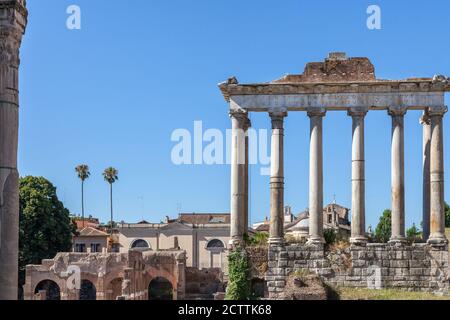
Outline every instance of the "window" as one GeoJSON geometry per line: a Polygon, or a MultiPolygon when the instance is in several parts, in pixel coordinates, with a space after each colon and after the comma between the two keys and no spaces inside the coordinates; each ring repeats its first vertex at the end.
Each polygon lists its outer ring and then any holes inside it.
{"type": "Polygon", "coordinates": [[[76,243],[75,246],[75,252],[85,252],[86,250],[85,246],[86,247],[87,246],[83,243],[76,243]]]}
{"type": "Polygon", "coordinates": [[[328,223],[332,223],[332,216],[330,213],[328,216],[328,223]]]}
{"type": "Polygon", "coordinates": [[[136,241],[135,239],[131,245],[131,248],[149,248],[149,246],[148,242],[142,239],[136,239],[136,241]]]}
{"type": "Polygon", "coordinates": [[[207,245],[207,248],[224,248],[224,245],[222,241],[218,239],[213,239],[209,241],[207,245]]]}
{"type": "Polygon", "coordinates": [[[100,243],[91,243],[91,252],[100,252],[100,243]]]}

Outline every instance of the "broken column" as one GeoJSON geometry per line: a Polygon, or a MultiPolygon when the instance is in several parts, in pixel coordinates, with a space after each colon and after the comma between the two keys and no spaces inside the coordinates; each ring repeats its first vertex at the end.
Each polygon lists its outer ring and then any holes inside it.
{"type": "Polygon", "coordinates": [[[19,176],[17,168],[18,128],[19,106],[18,93],[19,51],[23,34],[27,23],[27,12],[24,0],[0,0],[0,300],[13,300],[18,298],[18,256],[19,216],[19,176]]]}

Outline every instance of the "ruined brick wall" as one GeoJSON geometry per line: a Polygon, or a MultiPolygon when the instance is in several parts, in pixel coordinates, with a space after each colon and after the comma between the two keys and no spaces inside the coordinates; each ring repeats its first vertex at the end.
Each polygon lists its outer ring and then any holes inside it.
{"type": "Polygon", "coordinates": [[[395,246],[388,244],[369,244],[365,247],[352,246],[348,248],[331,252],[325,251],[323,246],[309,246],[296,244],[285,246],[271,246],[268,250],[268,269],[266,277],[270,299],[282,299],[288,276],[297,270],[305,269],[315,272],[328,284],[335,286],[374,288],[397,288],[411,291],[448,292],[449,286],[448,270],[449,264],[448,247],[436,249],[426,244],[416,244],[409,246],[395,246]]]}
{"type": "Polygon", "coordinates": [[[223,292],[224,290],[223,274],[220,268],[199,269],[191,267],[186,267],[186,296],[194,298],[198,296],[203,296],[213,298],[213,294],[217,292],[223,292]]]}

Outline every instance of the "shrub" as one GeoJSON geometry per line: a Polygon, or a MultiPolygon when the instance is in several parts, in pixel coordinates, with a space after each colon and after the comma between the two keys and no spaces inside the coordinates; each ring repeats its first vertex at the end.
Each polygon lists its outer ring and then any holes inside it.
{"type": "Polygon", "coordinates": [[[229,280],[228,287],[227,285],[225,300],[247,300],[250,296],[249,268],[249,262],[248,257],[246,251],[238,247],[233,251],[229,253],[228,258],[229,280]]]}
{"type": "Polygon", "coordinates": [[[329,245],[335,243],[337,239],[337,235],[335,230],[333,229],[324,229],[324,238],[327,245],[329,245]]]}

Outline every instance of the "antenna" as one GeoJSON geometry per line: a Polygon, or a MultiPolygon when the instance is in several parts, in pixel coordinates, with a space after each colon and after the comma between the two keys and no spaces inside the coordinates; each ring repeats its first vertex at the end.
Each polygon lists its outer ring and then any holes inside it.
{"type": "Polygon", "coordinates": [[[144,220],[144,197],[142,196],[138,196],[138,199],[142,200],[141,201],[141,221],[144,220]]]}

